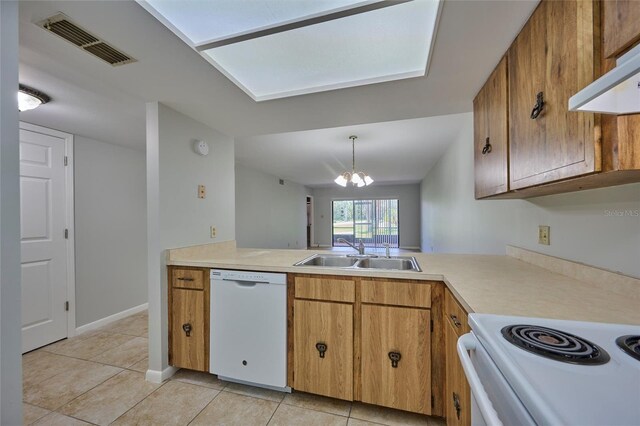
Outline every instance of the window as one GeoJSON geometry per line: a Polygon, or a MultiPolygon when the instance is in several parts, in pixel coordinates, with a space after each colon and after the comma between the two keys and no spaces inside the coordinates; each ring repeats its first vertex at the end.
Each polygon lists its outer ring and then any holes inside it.
{"type": "Polygon", "coordinates": [[[337,247],[345,247],[349,245],[337,239],[342,239],[356,244],[362,241],[366,247],[382,247],[385,243],[394,248],[399,248],[399,223],[398,219],[399,205],[397,199],[384,199],[380,200],[337,200],[332,202],[332,246],[337,247]]]}

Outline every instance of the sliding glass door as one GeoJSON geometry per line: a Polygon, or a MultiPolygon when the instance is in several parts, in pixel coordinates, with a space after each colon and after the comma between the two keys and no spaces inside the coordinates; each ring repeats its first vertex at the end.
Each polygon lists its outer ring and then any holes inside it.
{"type": "Polygon", "coordinates": [[[395,248],[399,247],[399,232],[398,211],[399,207],[397,199],[383,199],[379,200],[337,200],[332,202],[332,210],[333,214],[332,241],[334,247],[347,246],[347,244],[338,240],[342,239],[357,244],[362,241],[366,247],[381,247],[387,244],[395,248]]]}

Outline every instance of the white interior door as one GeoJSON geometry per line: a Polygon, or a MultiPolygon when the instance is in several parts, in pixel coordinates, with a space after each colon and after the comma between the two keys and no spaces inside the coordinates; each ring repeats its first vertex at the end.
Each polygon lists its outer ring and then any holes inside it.
{"type": "Polygon", "coordinates": [[[67,227],[67,184],[65,176],[65,159],[68,139],[22,128],[20,132],[20,180],[22,295],[22,347],[23,353],[67,337],[68,333],[68,313],[66,309],[66,303],[68,299],[68,260],[67,239],[64,232],[67,227]]]}

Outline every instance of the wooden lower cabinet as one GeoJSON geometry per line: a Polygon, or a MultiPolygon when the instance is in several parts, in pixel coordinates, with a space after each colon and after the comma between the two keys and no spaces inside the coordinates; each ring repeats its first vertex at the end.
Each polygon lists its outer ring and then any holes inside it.
{"type": "Polygon", "coordinates": [[[447,290],[445,295],[444,328],[446,370],[445,393],[445,415],[448,426],[467,426],[471,424],[471,414],[470,389],[457,352],[457,341],[459,337],[469,331],[466,312],[458,305],[449,291],[447,290]]]}
{"type": "Polygon", "coordinates": [[[349,304],[309,300],[294,300],[294,388],[297,390],[347,400],[353,400],[353,305],[349,304]]]}
{"type": "MultiPolygon", "coordinates": [[[[204,282],[201,289],[184,288],[175,286],[170,282],[169,293],[169,364],[176,367],[200,371],[209,371],[209,286],[208,282],[204,282]]],[[[169,272],[169,276],[174,277],[174,281],[178,278],[186,276],[194,271],[187,269],[183,271],[175,269],[169,272]]],[[[177,284],[184,281],[177,280],[177,284]]],[[[186,281],[190,283],[194,281],[186,281]]]]}
{"type": "Polygon", "coordinates": [[[443,399],[445,362],[441,322],[444,303],[442,283],[425,281],[296,274],[288,277],[289,293],[289,385],[296,390],[347,400],[356,401],[430,415],[444,415],[443,399]],[[432,345],[431,338],[439,339],[432,345]],[[434,332],[434,323],[439,326],[434,332]],[[432,383],[434,377],[439,383],[432,383]],[[325,350],[320,354],[319,347],[325,350]]]}
{"type": "Polygon", "coordinates": [[[362,312],[361,329],[361,387],[361,402],[390,407],[425,414],[431,414],[431,361],[430,311],[425,309],[372,305],[363,304],[361,308],[362,312]]]}

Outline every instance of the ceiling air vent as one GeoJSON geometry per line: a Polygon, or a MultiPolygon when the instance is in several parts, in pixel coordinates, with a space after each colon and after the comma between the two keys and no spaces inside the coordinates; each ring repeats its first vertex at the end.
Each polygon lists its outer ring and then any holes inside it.
{"type": "Polygon", "coordinates": [[[104,61],[114,66],[124,65],[129,63],[136,62],[136,60],[123,52],[115,48],[71,21],[66,15],[60,13],[37,23],[37,25],[69,42],[104,61]]]}

